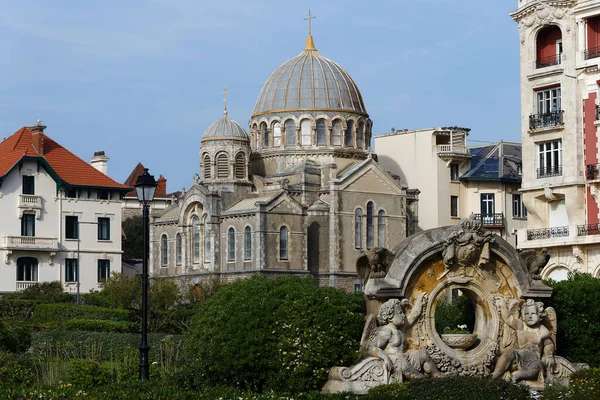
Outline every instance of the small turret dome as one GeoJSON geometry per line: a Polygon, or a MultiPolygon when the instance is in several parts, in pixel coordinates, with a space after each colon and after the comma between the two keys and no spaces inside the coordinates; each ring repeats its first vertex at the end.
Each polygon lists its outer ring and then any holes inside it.
{"type": "Polygon", "coordinates": [[[239,143],[249,145],[250,141],[249,136],[242,126],[234,120],[225,116],[225,117],[214,122],[208,127],[202,136],[201,143],[213,141],[232,141],[241,142],[239,143]]]}

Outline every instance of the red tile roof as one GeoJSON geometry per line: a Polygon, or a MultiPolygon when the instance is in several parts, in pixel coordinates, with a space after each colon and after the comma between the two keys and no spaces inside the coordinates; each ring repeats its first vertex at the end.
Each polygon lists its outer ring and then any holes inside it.
{"type": "Polygon", "coordinates": [[[115,181],[69,151],[44,134],[43,139],[43,155],[40,155],[32,143],[32,131],[29,127],[24,127],[0,143],[0,177],[4,176],[24,157],[41,159],[47,161],[46,162],[58,176],[63,181],[70,185],[94,187],[103,187],[117,189],[125,189],[128,187],[115,181]]]}
{"type": "MultiPolygon", "coordinates": [[[[137,198],[137,195],[135,191],[134,186],[137,181],[138,177],[143,174],[145,168],[141,162],[138,163],[124,183],[124,185],[132,189],[131,191],[125,194],[125,197],[132,197],[137,198]]],[[[157,185],[155,192],[155,198],[170,198],[171,196],[166,193],[166,180],[161,174],[157,180],[158,187],[157,185]],[[164,182],[161,182],[161,178],[164,182]]]]}

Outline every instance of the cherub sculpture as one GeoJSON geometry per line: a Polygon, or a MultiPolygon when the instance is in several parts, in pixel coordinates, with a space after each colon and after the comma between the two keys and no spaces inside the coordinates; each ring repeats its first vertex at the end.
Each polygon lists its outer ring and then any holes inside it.
{"type": "Polygon", "coordinates": [[[495,298],[496,305],[500,307],[502,319],[507,325],[515,331],[517,340],[516,348],[510,348],[500,355],[496,363],[492,376],[498,378],[511,369],[512,365],[516,363],[518,369],[512,373],[512,381],[517,382],[523,380],[535,380],[546,377],[546,372],[555,366],[555,352],[556,316],[553,308],[549,307],[544,310],[543,303],[528,299],[521,307],[521,318],[514,317],[507,306],[505,300],[501,295],[495,298]]]}
{"type": "Polygon", "coordinates": [[[361,254],[356,261],[356,265],[357,275],[362,279],[363,279],[365,285],[369,278],[384,278],[388,269],[394,258],[394,254],[385,248],[375,247],[361,254]]]}

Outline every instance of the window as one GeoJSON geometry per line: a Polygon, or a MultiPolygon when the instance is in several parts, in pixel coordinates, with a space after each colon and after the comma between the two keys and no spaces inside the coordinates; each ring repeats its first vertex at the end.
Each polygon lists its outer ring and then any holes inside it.
{"type": "Polygon", "coordinates": [[[248,225],[245,229],[245,245],[244,249],[245,249],[244,255],[244,259],[247,260],[251,260],[252,256],[252,234],[251,229],[248,225]]]}
{"type": "Polygon", "coordinates": [[[70,187],[66,192],[66,197],[69,198],[77,198],[78,196],[78,192],[76,188],[70,187]]]}
{"type": "Polygon", "coordinates": [[[279,252],[279,256],[280,260],[288,260],[288,231],[287,227],[283,226],[280,228],[279,237],[279,246],[280,244],[279,252]]]}
{"type": "Polygon", "coordinates": [[[520,194],[513,194],[512,196],[513,210],[513,217],[518,218],[525,218],[527,215],[527,211],[522,201],[522,195],[520,194]]]}
{"type": "Polygon", "coordinates": [[[235,251],[235,232],[234,228],[230,227],[228,231],[228,261],[235,261],[236,252],[235,251]]]}
{"type": "Polygon", "coordinates": [[[366,232],[366,246],[367,250],[371,249],[374,244],[374,231],[373,220],[374,204],[370,200],[367,204],[367,208],[366,225],[367,223],[366,232]]]}
{"type": "Polygon", "coordinates": [[[481,216],[483,224],[494,224],[494,213],[495,212],[494,205],[494,193],[481,193],[480,197],[481,209],[481,216]]]}
{"type": "Polygon", "coordinates": [[[347,147],[353,147],[354,143],[353,142],[353,125],[354,125],[353,121],[349,120],[348,122],[347,120],[347,125],[344,136],[344,145],[347,147]]]}
{"type": "Polygon", "coordinates": [[[340,146],[341,145],[342,125],[340,120],[335,120],[332,125],[332,145],[336,146],[340,146]]]}
{"type": "Polygon", "coordinates": [[[66,216],[65,219],[65,238],[68,239],[77,239],[79,238],[78,227],[78,217],[76,216],[66,216]]]}
{"type": "Polygon", "coordinates": [[[377,237],[378,247],[385,247],[385,211],[381,209],[378,213],[378,233],[377,237]]]}
{"type": "Polygon", "coordinates": [[[557,176],[562,175],[562,153],[561,140],[557,140],[538,144],[538,178],[557,176]]]}
{"type": "Polygon", "coordinates": [[[281,126],[279,122],[275,122],[273,125],[273,146],[276,147],[280,147],[281,145],[281,126]]]}
{"type": "Polygon", "coordinates": [[[205,219],[205,223],[204,244],[204,262],[210,262],[211,260],[211,239],[209,230],[205,219]]]}
{"type": "Polygon", "coordinates": [[[235,175],[236,179],[246,179],[246,164],[245,157],[243,153],[239,153],[236,155],[235,162],[235,175]]]}
{"type": "Polygon", "coordinates": [[[356,134],[357,136],[356,138],[357,142],[357,146],[358,148],[362,148],[363,146],[363,141],[364,129],[365,125],[364,122],[361,121],[358,126],[358,130],[356,134]]]}
{"type": "Polygon", "coordinates": [[[269,134],[268,132],[266,123],[263,122],[261,125],[261,131],[262,141],[263,139],[262,145],[264,148],[268,148],[269,146],[269,134]]]}
{"type": "Polygon", "coordinates": [[[536,68],[541,68],[561,64],[561,55],[563,50],[562,43],[562,34],[560,28],[555,25],[549,25],[551,26],[544,27],[538,34],[536,41],[536,49],[537,53],[536,68]]]}
{"type": "Polygon", "coordinates": [[[293,120],[287,120],[285,123],[285,128],[286,146],[295,146],[296,142],[296,133],[295,124],[293,120]]]}
{"type": "Polygon", "coordinates": [[[17,261],[17,281],[26,282],[33,282],[38,281],[38,263],[36,258],[30,257],[20,257],[17,261]]]}
{"type": "Polygon", "coordinates": [[[316,121],[317,145],[325,145],[327,144],[326,140],[327,132],[326,123],[324,119],[320,119],[316,121]]]}
{"type": "Polygon", "coordinates": [[[450,196],[450,216],[453,217],[458,217],[458,196],[450,196]]]}
{"type": "Polygon", "coordinates": [[[193,263],[200,263],[200,229],[199,218],[195,215],[192,220],[192,236],[193,258],[193,263]]]}
{"type": "Polygon", "coordinates": [[[34,185],[34,180],[35,180],[34,176],[24,175],[22,178],[22,194],[34,195],[35,194],[34,185]]]}
{"type": "Polygon", "coordinates": [[[161,255],[161,265],[163,266],[167,266],[168,264],[168,238],[166,234],[161,235],[161,249],[160,247],[161,255]]]}
{"type": "Polygon", "coordinates": [[[600,57],[600,16],[596,16],[586,20],[587,32],[587,48],[584,54],[585,59],[589,59],[593,58],[600,57]]]}
{"type": "Polygon", "coordinates": [[[98,240],[110,240],[110,218],[100,217],[98,219],[98,240]]]}
{"type": "Polygon", "coordinates": [[[561,87],[556,87],[547,89],[536,91],[537,101],[537,108],[538,114],[543,115],[551,113],[555,113],[561,110],[561,87]]]}
{"type": "Polygon", "coordinates": [[[204,179],[210,179],[211,177],[211,161],[209,155],[205,155],[204,157],[203,166],[203,173],[204,179]]]}
{"type": "Polygon", "coordinates": [[[355,212],[355,249],[362,249],[362,222],[363,212],[361,208],[357,208],[355,212]]]}
{"type": "Polygon", "coordinates": [[[78,280],[78,259],[68,258],[66,259],[65,260],[65,282],[77,282],[78,280]]]}
{"type": "Polygon", "coordinates": [[[182,238],[180,233],[177,233],[176,238],[176,265],[181,265],[182,263],[182,238]]]}
{"type": "Polygon", "coordinates": [[[21,221],[21,236],[35,236],[35,215],[33,214],[24,213],[22,216],[21,221]]]}
{"type": "Polygon", "coordinates": [[[98,282],[106,282],[110,277],[110,260],[98,260],[98,282]]]}
{"type": "Polygon", "coordinates": [[[97,199],[105,200],[109,200],[109,192],[106,190],[98,190],[97,195],[97,199]]]}
{"type": "Polygon", "coordinates": [[[301,131],[301,145],[305,147],[311,145],[311,130],[312,130],[310,121],[306,119],[305,119],[303,120],[302,120],[300,125],[301,131]]]}
{"type": "Polygon", "coordinates": [[[456,163],[451,163],[450,166],[450,180],[453,181],[458,181],[459,179],[459,165],[456,163]]]}
{"type": "Polygon", "coordinates": [[[222,153],[217,156],[217,178],[228,178],[229,176],[229,162],[227,154],[223,153],[222,153]]]}

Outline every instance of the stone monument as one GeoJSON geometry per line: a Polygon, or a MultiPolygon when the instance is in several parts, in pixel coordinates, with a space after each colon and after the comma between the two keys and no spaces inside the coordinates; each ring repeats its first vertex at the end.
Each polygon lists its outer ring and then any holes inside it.
{"type": "Polygon", "coordinates": [[[480,221],[472,217],[455,226],[433,229],[413,235],[392,249],[393,257],[381,257],[388,252],[381,250],[372,252],[357,262],[357,272],[367,280],[365,287],[369,310],[376,310],[367,316],[361,343],[361,360],[353,366],[332,368],[323,392],[347,392],[364,393],[375,386],[407,380],[448,375],[487,376],[521,382],[538,391],[553,382],[567,383],[571,373],[586,366],[582,364],[573,364],[555,354],[556,344],[556,314],[551,307],[544,308],[543,300],[550,297],[552,289],[542,283],[539,273],[547,261],[546,254],[539,255],[527,253],[522,255],[503,239],[483,229],[480,221]],[[440,335],[435,328],[435,309],[439,301],[453,291],[466,295],[474,309],[475,322],[471,333],[463,335],[440,335]]]}

